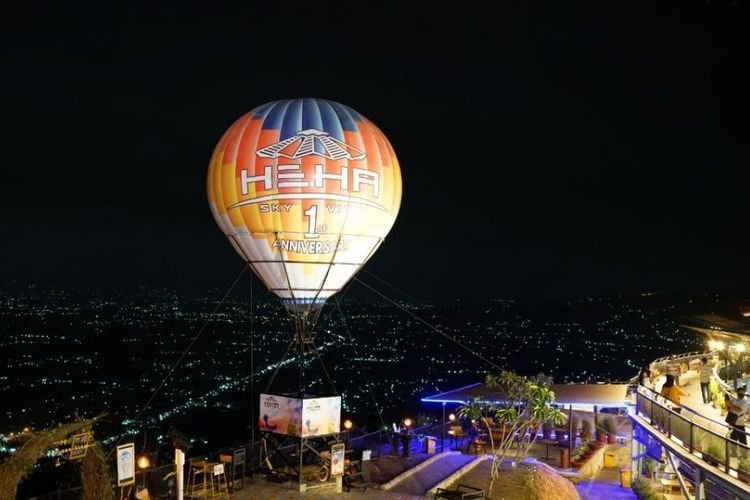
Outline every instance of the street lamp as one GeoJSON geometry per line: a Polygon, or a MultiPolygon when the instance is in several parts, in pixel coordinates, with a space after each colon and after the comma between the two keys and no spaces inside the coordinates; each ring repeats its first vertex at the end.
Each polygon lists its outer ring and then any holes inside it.
{"type": "Polygon", "coordinates": [[[142,474],[142,482],[141,484],[142,488],[146,488],[146,471],[150,466],[150,460],[148,456],[144,454],[139,457],[138,458],[136,463],[142,474]]]}
{"type": "Polygon", "coordinates": [[[348,450],[349,447],[349,434],[351,429],[353,425],[353,423],[350,419],[346,419],[343,424],[345,429],[345,445],[348,450]]]}

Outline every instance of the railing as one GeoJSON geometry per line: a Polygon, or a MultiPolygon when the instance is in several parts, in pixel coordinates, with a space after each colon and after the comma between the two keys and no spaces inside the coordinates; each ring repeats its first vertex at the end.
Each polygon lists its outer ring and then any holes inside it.
{"type": "MultiPolygon", "coordinates": [[[[717,351],[711,351],[707,352],[703,351],[692,351],[690,352],[684,353],[677,355],[664,356],[656,359],[649,363],[649,366],[658,368],[663,373],[667,362],[672,361],[683,361],[703,357],[713,356],[717,351]]],[[[628,382],[632,384],[638,384],[638,374],[631,378],[628,382]]]]}
{"type": "Polygon", "coordinates": [[[745,470],[739,470],[739,461],[731,458],[749,456],[750,447],[730,438],[728,433],[747,434],[726,425],[709,419],[685,407],[675,407],[672,403],[648,388],[641,386],[637,390],[636,414],[646,419],[650,424],[668,437],[670,442],[679,446],[692,455],[736,478],[750,485],[750,475],[745,475],[745,470]],[[714,430],[718,426],[720,430],[714,430]]]}

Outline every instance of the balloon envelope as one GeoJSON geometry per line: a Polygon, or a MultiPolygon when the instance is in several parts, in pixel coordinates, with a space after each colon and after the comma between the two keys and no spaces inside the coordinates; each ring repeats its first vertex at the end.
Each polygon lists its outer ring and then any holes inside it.
{"type": "Polygon", "coordinates": [[[329,297],[340,290],[377,249],[395,222],[401,199],[401,173],[394,150],[385,136],[371,121],[347,106],[329,100],[306,98],[270,102],[251,110],[229,127],[215,148],[208,171],[208,199],[215,219],[236,250],[249,264],[262,281],[291,311],[304,312],[320,305],[329,297]]]}

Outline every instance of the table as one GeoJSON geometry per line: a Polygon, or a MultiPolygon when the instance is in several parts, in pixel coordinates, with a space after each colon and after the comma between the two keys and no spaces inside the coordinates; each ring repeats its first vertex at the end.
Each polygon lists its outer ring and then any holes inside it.
{"type": "Polygon", "coordinates": [[[557,445],[558,441],[557,440],[547,439],[541,439],[536,441],[542,444],[545,444],[546,448],[546,451],[545,460],[550,460],[549,453],[549,446],[552,444],[557,445]]]}
{"type": "Polygon", "coordinates": [[[680,490],[680,482],[676,479],[671,479],[661,478],[659,480],[663,488],[663,492],[668,493],[672,492],[675,489],[680,490]]]}
{"type": "MultiPolygon", "coordinates": [[[[673,494],[678,494],[680,499],[683,497],[679,481],[677,479],[663,478],[659,479],[659,480],[663,488],[663,493],[665,498],[673,494]]],[[[691,483],[687,483],[688,491],[692,492],[693,490],[691,483]]]]}

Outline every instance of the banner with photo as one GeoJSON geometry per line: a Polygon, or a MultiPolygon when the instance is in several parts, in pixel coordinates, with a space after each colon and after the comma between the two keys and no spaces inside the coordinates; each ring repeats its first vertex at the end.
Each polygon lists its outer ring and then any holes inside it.
{"type": "Polygon", "coordinates": [[[308,397],[303,399],[271,394],[261,394],[260,399],[259,426],[260,430],[298,437],[312,437],[336,433],[340,431],[341,405],[341,397],[308,397]]]}

